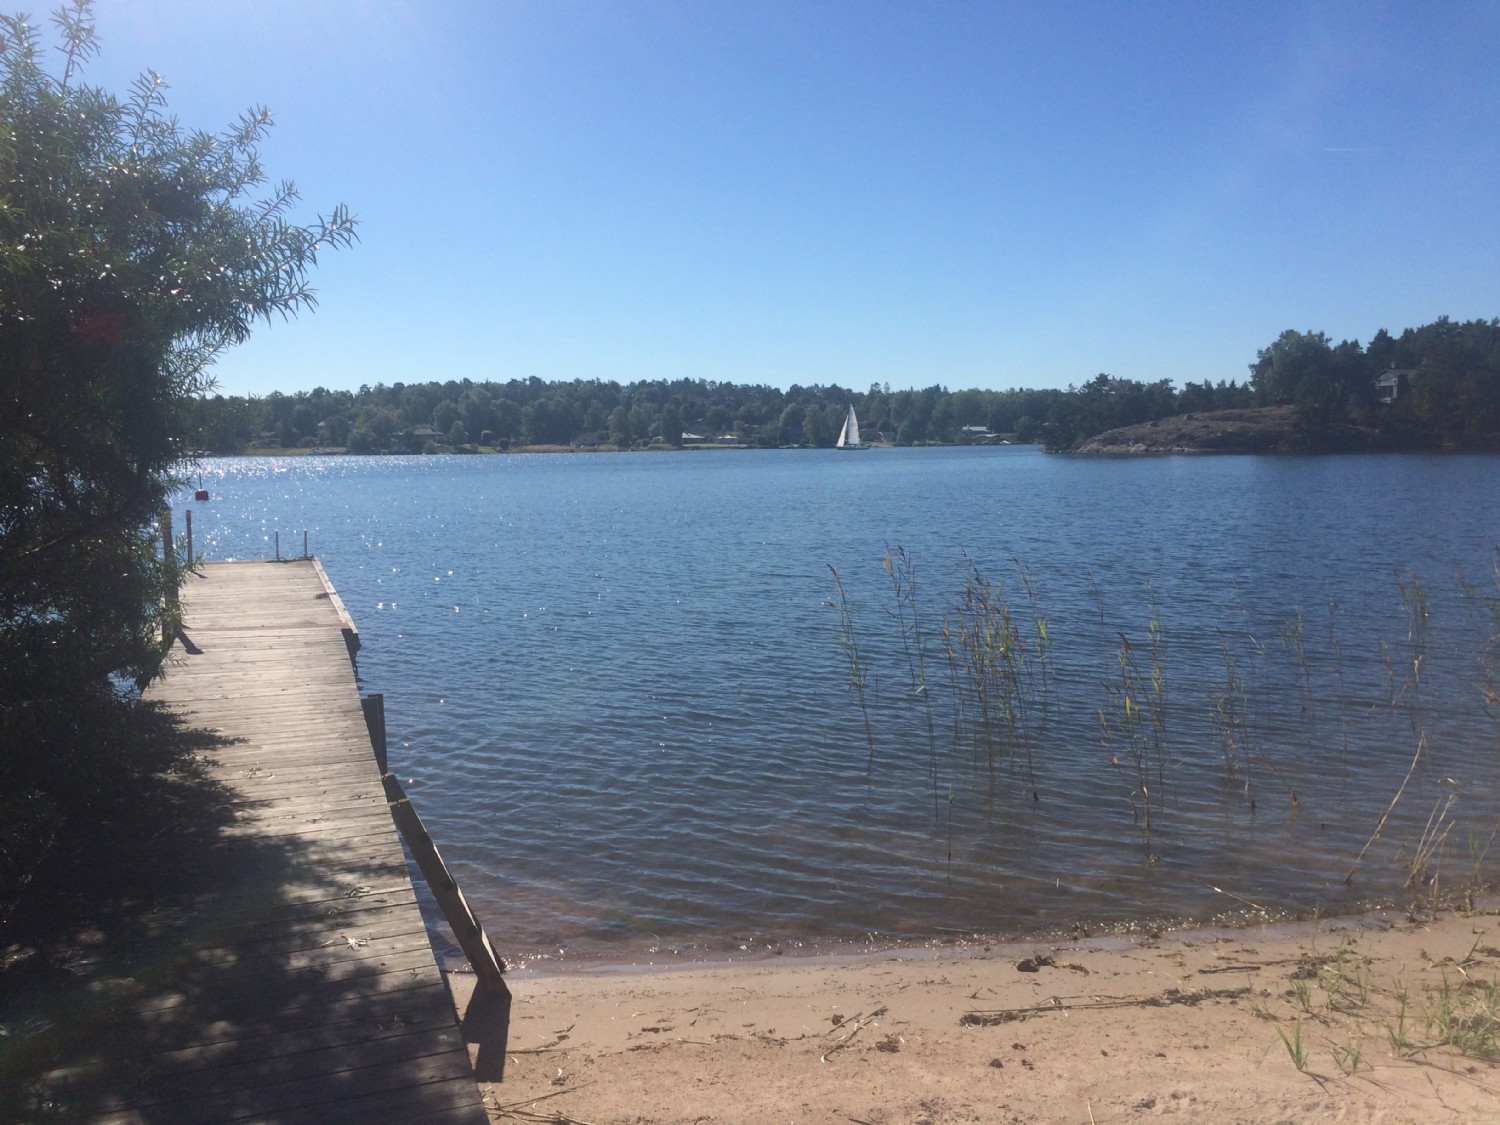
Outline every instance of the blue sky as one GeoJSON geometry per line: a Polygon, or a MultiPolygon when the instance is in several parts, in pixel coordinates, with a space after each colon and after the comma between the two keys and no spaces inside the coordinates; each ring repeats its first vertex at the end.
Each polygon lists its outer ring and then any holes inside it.
{"type": "Polygon", "coordinates": [[[699,378],[778,385],[1060,387],[1103,373],[1146,380],[1244,379],[1256,352],[1288,327],[1366,341],[1377,329],[1500,315],[1500,3],[1278,3],[650,2],[329,0],[96,0],[102,50],[86,77],[119,93],[147,66],[167,78],[170,107],[186,124],[218,131],[251,104],[268,104],[278,124],[261,151],[269,176],[297,181],[307,218],[344,201],[363,222],[359,246],[324,257],[315,277],[320,310],[264,329],[217,364],[219,390],[236,395],[434,379],[699,378]]]}

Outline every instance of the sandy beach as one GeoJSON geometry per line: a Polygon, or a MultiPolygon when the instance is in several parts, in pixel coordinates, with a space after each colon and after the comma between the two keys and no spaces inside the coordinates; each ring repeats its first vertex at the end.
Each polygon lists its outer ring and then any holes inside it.
{"type": "Polygon", "coordinates": [[[514,972],[509,1030],[484,1001],[469,1004],[474,977],[458,972],[449,977],[492,1120],[568,1123],[809,1122],[932,1125],[954,1122],[1104,1122],[1173,1115],[1243,1122],[1500,1120],[1497,1036],[1500,1032],[1500,913],[1490,904],[1481,912],[1432,915],[1378,914],[1294,924],[1140,937],[996,945],[952,945],[828,958],[779,957],[726,964],[582,966],[574,971],[514,972]]]}

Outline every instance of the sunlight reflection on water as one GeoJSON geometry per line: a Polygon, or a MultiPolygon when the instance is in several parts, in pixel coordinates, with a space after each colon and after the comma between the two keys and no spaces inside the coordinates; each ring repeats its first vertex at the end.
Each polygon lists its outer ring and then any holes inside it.
{"type": "Polygon", "coordinates": [[[212,501],[193,505],[197,550],[212,560],[300,553],[304,531],[362,630],[361,690],[385,693],[392,760],[467,892],[509,953],[564,947],[588,955],[656,945],[725,948],[744,942],[1003,932],[1241,909],[1244,901],[1295,911],[1404,895],[1410,860],[1435,806],[1456,792],[1443,878],[1469,876],[1469,841],[1487,839],[1497,816],[1497,726],[1478,696],[1495,589],[1495,460],[1481,457],[1184,458],[1118,462],[1049,457],[1027,448],[622,456],[223,459],[201,466],[212,501]],[[1034,615],[1014,566],[1019,558],[1034,580],[1057,672],[1044,703],[1032,665],[1023,745],[975,745],[977,702],[956,718],[940,627],[973,567],[1001,588],[1018,623],[1034,635],[1034,615]],[[1119,729],[1121,636],[1146,668],[1150,603],[1160,610],[1166,705],[1161,765],[1152,754],[1153,833],[1143,837],[1138,779],[1119,729]],[[899,543],[916,561],[932,736],[881,558],[899,543]],[[865,673],[873,756],[842,651],[829,563],[843,579],[865,673]],[[1430,754],[1350,889],[1342,879],[1406,772],[1419,731],[1430,754]],[[1418,685],[1397,573],[1418,576],[1431,611],[1418,685]],[[1226,772],[1225,697],[1232,703],[1239,769],[1226,772]],[[1102,742],[1101,709],[1117,730],[1111,746],[1102,742]]]}

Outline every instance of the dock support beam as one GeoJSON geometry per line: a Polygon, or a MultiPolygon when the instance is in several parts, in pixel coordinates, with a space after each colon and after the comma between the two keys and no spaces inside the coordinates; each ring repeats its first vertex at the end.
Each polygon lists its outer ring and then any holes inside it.
{"type": "Polygon", "coordinates": [[[382,781],[393,819],[441,908],[460,946],[477,976],[479,987],[494,1000],[509,1000],[510,993],[503,976],[503,970],[488,938],[472,911],[396,777],[386,772],[382,781]]]}
{"type": "Polygon", "coordinates": [[[361,705],[366,723],[375,760],[380,773],[384,775],[388,772],[387,757],[387,742],[383,694],[373,693],[361,698],[361,705]]]}

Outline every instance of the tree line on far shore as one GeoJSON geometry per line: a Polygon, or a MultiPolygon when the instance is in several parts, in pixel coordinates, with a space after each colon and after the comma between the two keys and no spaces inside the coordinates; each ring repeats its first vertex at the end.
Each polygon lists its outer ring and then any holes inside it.
{"type": "Polygon", "coordinates": [[[1107,430],[1188,413],[1268,406],[1291,406],[1296,428],[1314,439],[1351,426],[1372,432],[1377,447],[1396,449],[1500,449],[1500,319],[1456,322],[1444,317],[1394,336],[1382,328],[1363,348],[1356,340],[1333,344],[1324,333],[1287,331],[1259,352],[1246,381],[1188,382],[1179,389],[1166,379],[1148,382],[1102,374],[1068,389],[952,390],[940,385],[896,391],[877,383],[862,391],[831,385],[777,387],[686,379],[637,382],[449,379],[253,397],[202,396],[191,405],[191,444],[217,454],[269,448],[344,448],[355,453],[504,449],[527,446],[672,447],[701,442],[772,448],[834,446],[849,405],[854,405],[865,439],[902,445],[1010,440],[1066,451],[1107,430]]]}

